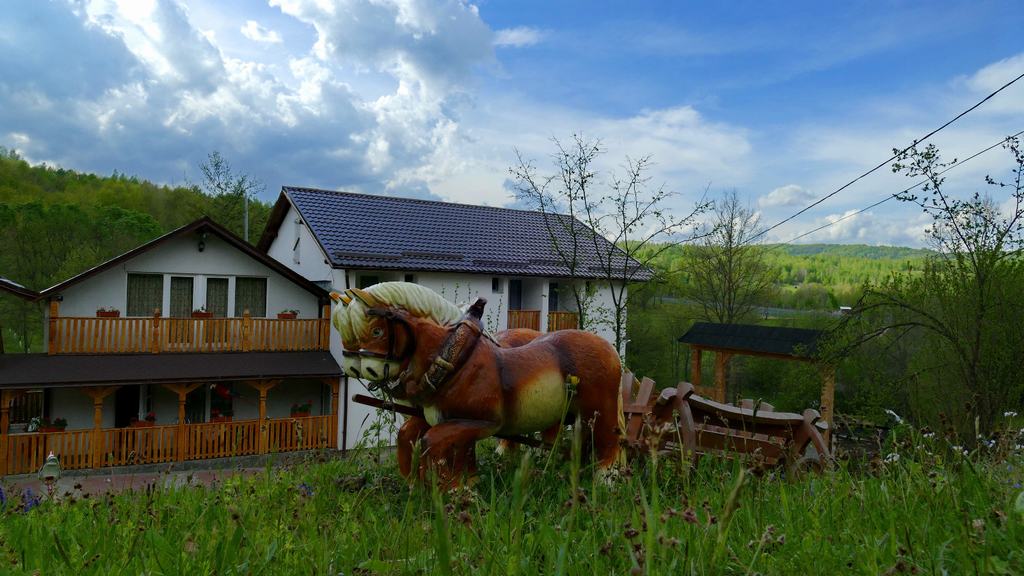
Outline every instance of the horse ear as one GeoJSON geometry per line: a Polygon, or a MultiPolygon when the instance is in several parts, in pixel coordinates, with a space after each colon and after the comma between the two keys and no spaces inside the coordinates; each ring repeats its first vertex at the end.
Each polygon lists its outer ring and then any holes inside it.
{"type": "Polygon", "coordinates": [[[372,294],[364,290],[356,288],[349,289],[353,296],[369,308],[374,308],[387,304],[382,302],[372,294]]]}
{"type": "Polygon", "coordinates": [[[485,304],[487,303],[487,300],[483,298],[479,298],[467,309],[467,314],[477,319],[481,319],[485,304]]]}

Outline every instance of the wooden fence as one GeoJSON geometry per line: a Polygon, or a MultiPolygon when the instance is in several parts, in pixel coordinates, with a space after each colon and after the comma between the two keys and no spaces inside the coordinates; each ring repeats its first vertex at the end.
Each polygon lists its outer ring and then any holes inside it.
{"type": "Polygon", "coordinates": [[[247,315],[240,318],[163,318],[158,315],[143,318],[59,317],[51,315],[49,326],[48,354],[151,353],[265,351],[292,351],[329,350],[330,334],[330,318],[300,319],[277,319],[253,318],[247,315]]]}
{"type": "Polygon", "coordinates": [[[50,451],[59,457],[62,468],[69,470],[216,458],[252,455],[269,452],[284,452],[335,447],[332,420],[338,416],[325,415],[296,418],[268,419],[262,429],[258,420],[209,423],[95,430],[89,429],[58,432],[12,434],[8,436],[7,474],[32,474],[39,469],[50,451]],[[184,444],[178,442],[180,430],[184,431],[184,444]],[[100,443],[98,452],[92,449],[97,437],[100,443]]]}
{"type": "Polygon", "coordinates": [[[508,329],[525,328],[536,330],[540,329],[540,310],[509,310],[508,315],[508,329]]]}
{"type": "Polygon", "coordinates": [[[578,329],[578,314],[571,312],[549,312],[548,317],[548,332],[552,332],[567,329],[578,329]]]}

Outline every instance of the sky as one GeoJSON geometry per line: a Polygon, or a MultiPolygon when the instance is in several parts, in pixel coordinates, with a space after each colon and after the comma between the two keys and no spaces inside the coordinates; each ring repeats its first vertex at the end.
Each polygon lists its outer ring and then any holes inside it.
{"type": "MultiPolygon", "coordinates": [[[[770,226],[830,192],[964,110],[1024,70],[1023,8],[1018,0],[953,2],[634,2],[398,0],[6,0],[0,19],[0,144],[31,161],[104,174],[116,171],[171,185],[201,181],[198,165],[216,149],[239,171],[265,183],[264,199],[273,201],[283,186],[303,186],[501,206],[518,206],[508,174],[518,152],[549,173],[555,138],[566,142],[576,134],[601,141],[605,152],[597,163],[600,180],[609,182],[629,158],[652,157],[651,184],[676,192],[667,208],[682,216],[707,192],[712,197],[734,188],[770,226]]],[[[963,158],[1024,128],[1024,79],[933,138],[947,159],[963,158]]],[[[917,207],[892,201],[799,240],[809,242],[921,245],[928,220],[917,207]]],[[[908,178],[883,169],[765,236],[767,241],[783,241],[854,212],[913,183],[908,178]]],[[[960,196],[984,189],[984,176],[1007,177],[1010,154],[996,149],[947,174],[946,188],[960,196]]]]}

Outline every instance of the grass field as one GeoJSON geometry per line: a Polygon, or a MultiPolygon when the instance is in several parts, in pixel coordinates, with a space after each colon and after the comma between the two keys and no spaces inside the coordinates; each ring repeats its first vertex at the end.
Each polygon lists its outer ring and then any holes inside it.
{"type": "Polygon", "coordinates": [[[871,464],[842,463],[833,472],[789,482],[773,474],[747,470],[737,462],[705,459],[694,467],[669,457],[636,461],[611,485],[598,481],[573,450],[525,453],[500,458],[481,446],[481,477],[473,489],[442,493],[426,487],[409,488],[396,474],[391,454],[369,450],[349,459],[306,463],[208,487],[158,489],[100,497],[75,494],[37,503],[8,492],[0,519],[0,574],[584,574],[1024,574],[1024,496],[1018,500],[1024,462],[1017,438],[1008,436],[989,452],[964,455],[940,439],[913,435],[905,426],[897,431],[892,455],[871,464]]]}

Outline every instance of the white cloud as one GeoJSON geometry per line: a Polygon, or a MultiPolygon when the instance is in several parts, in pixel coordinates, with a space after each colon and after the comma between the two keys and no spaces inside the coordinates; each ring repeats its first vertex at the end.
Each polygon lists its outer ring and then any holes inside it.
{"type": "Polygon", "coordinates": [[[267,29],[254,20],[247,20],[246,24],[240,29],[241,33],[247,38],[256,42],[264,43],[279,44],[283,41],[279,33],[273,30],[267,29]]]}
{"type": "Polygon", "coordinates": [[[524,47],[534,45],[540,42],[544,35],[540,30],[531,27],[521,26],[517,27],[499,30],[495,34],[494,45],[502,47],[524,47]]]}
{"type": "Polygon", "coordinates": [[[758,198],[758,205],[762,208],[766,208],[788,206],[800,206],[805,205],[815,200],[815,195],[808,190],[796,184],[790,184],[776,188],[767,194],[758,198]]]}

